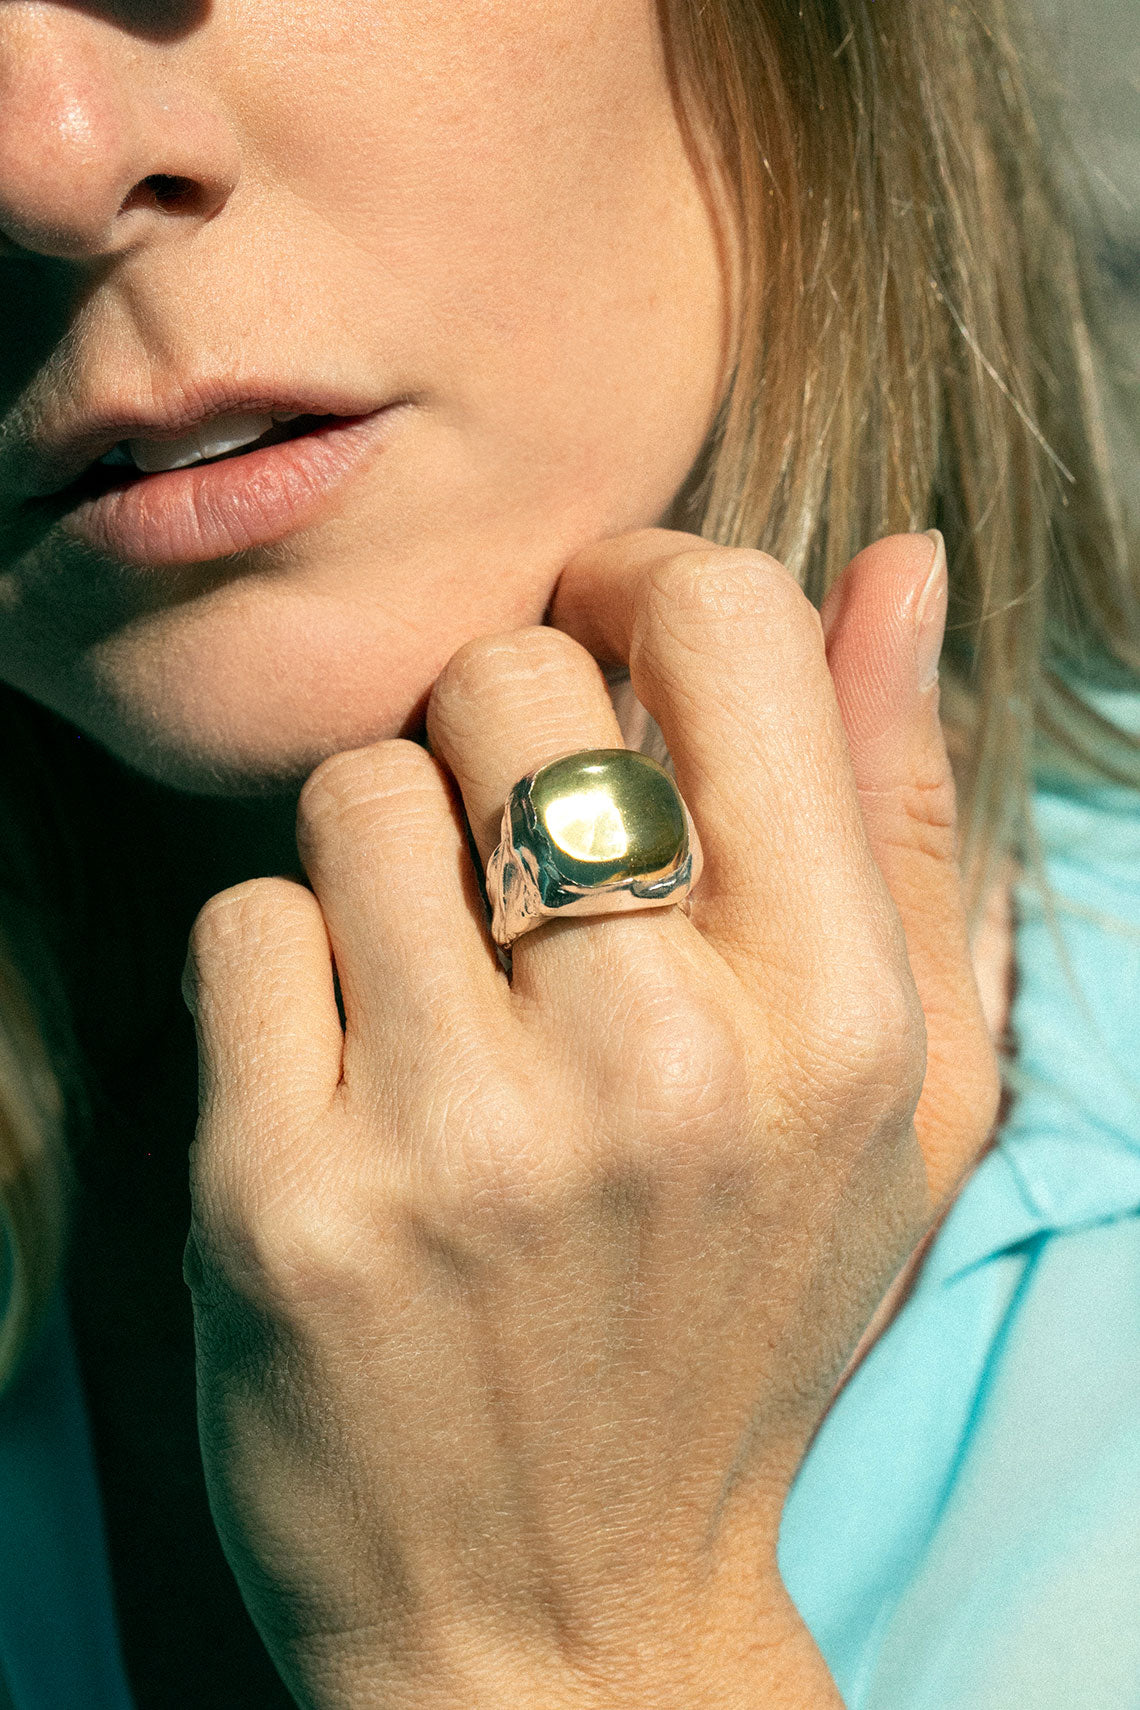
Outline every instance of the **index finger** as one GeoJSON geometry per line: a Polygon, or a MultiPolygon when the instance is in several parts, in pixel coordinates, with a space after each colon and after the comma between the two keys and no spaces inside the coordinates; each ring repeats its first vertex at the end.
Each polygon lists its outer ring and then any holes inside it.
{"type": "Polygon", "coordinates": [[[680,788],[699,827],[706,871],[692,898],[694,920],[733,965],[762,963],[769,977],[773,960],[801,972],[806,958],[818,958],[818,932],[866,943],[869,930],[881,950],[896,931],[881,875],[870,853],[818,614],[789,573],[762,552],[722,548],[697,537],[647,529],[602,543],[579,554],[563,570],[549,618],[603,661],[627,664],[635,694],[663,730],[680,788]]]}

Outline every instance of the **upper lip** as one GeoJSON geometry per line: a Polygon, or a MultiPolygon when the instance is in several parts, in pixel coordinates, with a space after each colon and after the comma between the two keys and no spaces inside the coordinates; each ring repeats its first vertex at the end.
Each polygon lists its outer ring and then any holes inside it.
{"type": "Polygon", "coordinates": [[[344,387],[259,380],[237,383],[230,377],[200,378],[176,385],[158,402],[151,394],[145,404],[135,404],[119,390],[114,397],[97,398],[82,406],[63,403],[46,412],[4,458],[15,484],[28,498],[45,497],[68,487],[120,441],[136,438],[174,440],[218,417],[238,413],[290,413],[358,418],[385,406],[344,387]]]}

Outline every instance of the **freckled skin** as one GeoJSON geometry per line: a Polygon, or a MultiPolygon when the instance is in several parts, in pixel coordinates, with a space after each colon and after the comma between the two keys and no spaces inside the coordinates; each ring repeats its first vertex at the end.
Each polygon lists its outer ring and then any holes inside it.
{"type": "Polygon", "coordinates": [[[184,788],[229,794],[295,786],[323,755],[416,728],[428,689],[464,640],[541,620],[561,564],[588,542],[665,518],[704,441],[726,382],[729,316],[719,220],[680,133],[652,0],[431,0],[417,7],[373,7],[345,0],[299,9],[287,0],[243,0],[114,23],[101,8],[16,3],[0,11],[0,230],[29,253],[0,264],[0,314],[23,335],[0,359],[0,431],[10,436],[46,399],[165,395],[184,374],[260,375],[362,386],[377,405],[398,394],[416,400],[393,443],[333,495],[316,521],[278,545],[183,569],[130,570],[40,525],[0,492],[4,566],[0,579],[0,676],[66,715],[148,775],[184,788]],[[146,185],[155,174],[187,181],[183,202],[164,206],[146,185]]]}

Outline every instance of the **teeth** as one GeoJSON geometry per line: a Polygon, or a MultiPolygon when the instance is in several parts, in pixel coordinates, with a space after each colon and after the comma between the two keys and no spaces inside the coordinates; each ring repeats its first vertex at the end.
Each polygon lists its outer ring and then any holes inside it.
{"type": "Polygon", "coordinates": [[[204,454],[201,450],[196,433],[173,441],[160,442],[143,439],[133,439],[128,442],[128,448],[137,468],[145,472],[165,471],[187,466],[202,460],[204,454]]]}
{"type": "Polygon", "coordinates": [[[131,457],[140,471],[149,473],[171,470],[189,466],[205,459],[219,456],[253,442],[274,427],[274,417],[270,414],[236,414],[218,418],[182,438],[162,442],[143,438],[131,439],[128,447],[131,457]]]}
{"type": "Polygon", "coordinates": [[[272,429],[274,422],[272,415],[248,415],[217,419],[199,429],[196,436],[203,457],[215,457],[250,443],[272,429]]]}

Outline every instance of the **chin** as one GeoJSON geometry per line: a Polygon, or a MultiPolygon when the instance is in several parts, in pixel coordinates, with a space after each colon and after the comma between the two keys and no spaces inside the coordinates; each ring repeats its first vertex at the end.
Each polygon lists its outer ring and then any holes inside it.
{"type": "Polygon", "coordinates": [[[229,628],[206,635],[158,636],[134,646],[121,640],[88,665],[74,695],[59,710],[129,767],[159,783],[190,794],[219,797],[264,797],[296,793],[315,766],[332,754],[395,737],[419,738],[430,688],[452,649],[448,640],[444,657],[358,633],[350,646],[334,625],[287,625],[277,636],[263,623],[254,632],[229,628]]]}
{"type": "Polygon", "coordinates": [[[267,693],[260,683],[257,696],[237,707],[221,703],[204,716],[200,702],[186,707],[172,696],[155,703],[118,701],[112,714],[84,718],[83,727],[127,766],[161,784],[188,794],[217,797],[271,797],[297,793],[310,773],[328,756],[396,737],[421,739],[429,685],[408,705],[366,710],[338,702],[318,706],[267,693]]]}
{"type": "Polygon", "coordinates": [[[182,792],[213,797],[263,797],[296,792],[319,762],[336,753],[397,737],[419,738],[430,689],[455,651],[470,639],[541,622],[562,562],[599,528],[557,533],[527,525],[520,538],[506,537],[501,525],[462,549],[446,535],[412,551],[362,545],[356,527],[281,561],[226,568],[209,587],[189,581],[178,598],[165,580],[118,576],[64,555],[65,578],[53,561],[34,585],[38,622],[27,626],[25,650],[6,667],[9,679],[79,727],[131,769],[182,792]],[[505,563],[521,567],[506,575],[485,568],[505,563]]]}
{"type": "Polygon", "coordinates": [[[309,773],[325,758],[343,748],[362,746],[369,740],[333,740],[322,746],[300,732],[291,743],[277,733],[272,741],[213,739],[201,733],[167,729],[154,722],[131,731],[90,729],[89,733],[131,770],[159,784],[185,795],[235,800],[295,798],[309,773]]]}

